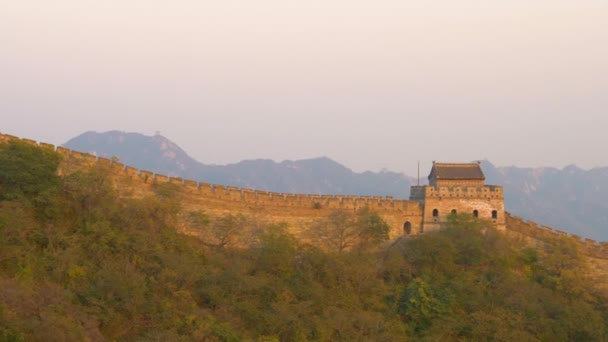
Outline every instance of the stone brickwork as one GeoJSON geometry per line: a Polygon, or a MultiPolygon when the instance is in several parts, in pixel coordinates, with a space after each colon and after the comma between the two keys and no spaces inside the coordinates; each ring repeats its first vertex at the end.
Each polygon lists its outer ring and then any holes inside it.
{"type": "Polygon", "coordinates": [[[503,187],[485,184],[485,177],[479,163],[439,163],[433,162],[433,166],[428,177],[429,185],[421,186],[412,186],[410,200],[418,200],[423,209],[422,218],[422,231],[429,231],[438,230],[447,221],[450,214],[455,213],[465,213],[492,222],[500,230],[505,230],[505,216],[503,187]]]}
{"type": "Polygon", "coordinates": [[[396,200],[391,197],[375,196],[325,195],[279,193],[225,186],[172,177],[130,167],[113,160],[47,144],[40,144],[31,140],[25,140],[12,136],[0,134],[0,141],[19,140],[56,150],[62,157],[62,163],[59,170],[60,174],[69,174],[70,170],[91,166],[98,163],[108,166],[112,173],[115,182],[121,187],[131,189],[123,192],[141,196],[152,193],[151,185],[162,183],[171,183],[179,188],[182,203],[187,210],[204,210],[212,214],[237,213],[263,217],[271,221],[289,223],[295,233],[312,221],[328,215],[332,210],[339,209],[355,211],[367,207],[379,213],[390,226],[390,238],[396,238],[404,234],[406,223],[413,233],[422,231],[422,209],[418,201],[396,200]]]}
{"type": "Polygon", "coordinates": [[[596,242],[595,240],[582,238],[580,236],[543,226],[531,221],[527,221],[523,218],[506,213],[506,226],[509,233],[515,233],[534,241],[546,243],[556,239],[557,238],[565,238],[577,245],[580,251],[584,254],[596,258],[608,260],[608,242],[596,242]]]}

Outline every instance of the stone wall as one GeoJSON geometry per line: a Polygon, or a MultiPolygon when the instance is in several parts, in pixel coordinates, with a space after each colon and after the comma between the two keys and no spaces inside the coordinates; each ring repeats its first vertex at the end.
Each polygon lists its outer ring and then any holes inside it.
{"type": "Polygon", "coordinates": [[[441,222],[454,208],[460,212],[478,210],[480,218],[491,218],[491,210],[498,210],[497,226],[506,228],[507,232],[518,234],[535,241],[543,241],[557,236],[571,239],[579,245],[583,253],[598,259],[608,259],[608,243],[591,240],[539,225],[508,213],[504,211],[503,190],[501,186],[465,187],[439,187],[423,186],[413,187],[414,197],[416,193],[427,199],[424,210],[421,200],[396,200],[390,197],[370,196],[312,195],[279,193],[223,186],[168,176],[126,166],[116,161],[51,145],[0,133],[0,141],[17,140],[55,150],[63,157],[59,172],[66,173],[84,166],[100,163],[108,166],[116,183],[123,190],[120,192],[134,196],[141,196],[152,193],[152,185],[162,183],[175,184],[179,191],[184,208],[191,211],[204,210],[212,214],[239,213],[262,217],[275,222],[288,222],[293,228],[295,233],[314,220],[327,215],[334,209],[353,210],[368,207],[378,212],[391,227],[390,238],[396,238],[404,234],[404,224],[408,221],[414,234],[421,232],[423,218],[432,218],[432,209],[438,209],[441,222]]]}
{"type": "Polygon", "coordinates": [[[503,188],[499,186],[487,185],[474,187],[470,186],[437,187],[433,186],[421,186],[413,187],[412,199],[420,199],[424,201],[423,224],[425,231],[430,231],[440,229],[441,225],[446,222],[451,212],[472,214],[476,213],[479,218],[486,219],[495,223],[498,229],[504,229],[505,223],[505,214],[503,188]]]}
{"type": "MultiPolygon", "coordinates": [[[[326,216],[333,210],[339,209],[355,211],[367,207],[379,213],[391,227],[390,238],[396,238],[404,234],[404,225],[408,221],[414,233],[421,231],[422,217],[422,209],[418,201],[396,200],[388,196],[311,195],[269,192],[252,189],[239,188],[188,180],[155,173],[147,170],[141,170],[107,159],[57,146],[56,150],[63,158],[59,172],[64,175],[72,170],[100,163],[109,166],[115,181],[125,192],[141,196],[151,193],[151,185],[161,183],[173,183],[179,188],[182,202],[187,210],[204,210],[212,214],[239,213],[263,217],[271,221],[289,223],[294,229],[295,233],[315,219],[326,216]]],[[[0,141],[15,139],[38,145],[33,140],[25,140],[12,136],[0,134],[0,141]]],[[[46,148],[56,149],[53,145],[46,144],[38,144],[46,148]]]]}
{"type": "Polygon", "coordinates": [[[435,180],[436,186],[441,187],[479,187],[484,185],[484,180],[465,180],[451,179],[447,180],[443,179],[435,180]]]}
{"type": "Polygon", "coordinates": [[[608,260],[608,242],[596,242],[595,240],[583,238],[577,235],[543,226],[531,221],[527,221],[523,218],[506,213],[506,230],[512,233],[516,233],[535,241],[545,242],[550,241],[556,238],[565,238],[578,245],[580,251],[584,254],[596,258],[608,260]]]}

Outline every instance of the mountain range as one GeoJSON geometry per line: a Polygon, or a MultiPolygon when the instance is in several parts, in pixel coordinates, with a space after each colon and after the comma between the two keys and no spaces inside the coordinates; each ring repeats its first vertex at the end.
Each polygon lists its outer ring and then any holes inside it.
{"type": "MultiPolygon", "coordinates": [[[[160,135],[148,136],[137,133],[128,133],[117,131],[111,131],[103,133],[87,132],[65,142],[64,147],[109,158],[116,157],[124,164],[158,173],[211,183],[285,193],[336,194],[370,196],[391,196],[395,198],[408,199],[411,185],[415,183],[416,179],[401,173],[387,171],[358,173],[326,157],[302,160],[277,162],[266,159],[246,160],[235,164],[221,165],[205,164],[194,159],[172,141],[160,135]]],[[[487,183],[501,185],[505,187],[505,204],[507,211],[544,225],[601,241],[608,241],[608,172],[608,168],[595,168],[591,170],[584,170],[572,165],[562,169],[548,167],[540,168],[497,167],[485,159],[482,164],[487,183]]]]}

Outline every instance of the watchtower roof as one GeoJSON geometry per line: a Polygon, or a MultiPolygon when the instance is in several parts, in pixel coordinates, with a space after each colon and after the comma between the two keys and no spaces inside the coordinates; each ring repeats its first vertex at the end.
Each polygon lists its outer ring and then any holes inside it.
{"type": "Polygon", "coordinates": [[[442,180],[485,180],[485,177],[482,171],[479,163],[442,163],[434,162],[429,176],[429,180],[433,179],[442,180]]]}

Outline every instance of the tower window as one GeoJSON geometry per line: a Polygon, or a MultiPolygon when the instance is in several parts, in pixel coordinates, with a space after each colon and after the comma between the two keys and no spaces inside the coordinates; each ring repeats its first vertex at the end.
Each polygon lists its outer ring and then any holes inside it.
{"type": "Polygon", "coordinates": [[[433,209],[432,215],[434,216],[432,217],[438,217],[439,213],[438,209],[433,209]]]}
{"type": "Polygon", "coordinates": [[[497,211],[498,210],[493,210],[492,213],[492,219],[497,219],[498,214],[497,211]]]}
{"type": "Polygon", "coordinates": [[[475,217],[479,217],[479,213],[478,210],[474,210],[473,212],[473,216],[475,217]]]}
{"type": "Polygon", "coordinates": [[[457,214],[457,210],[456,209],[452,209],[451,212],[451,214],[456,215],[457,214]]]}

